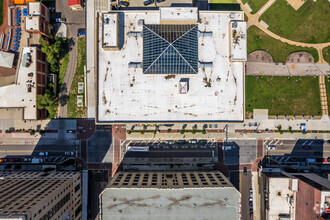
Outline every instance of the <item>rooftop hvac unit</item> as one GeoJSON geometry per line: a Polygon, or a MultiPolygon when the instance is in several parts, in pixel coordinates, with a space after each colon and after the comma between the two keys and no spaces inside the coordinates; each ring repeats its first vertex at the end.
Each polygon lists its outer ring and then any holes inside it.
{"type": "Polygon", "coordinates": [[[198,37],[212,37],[212,31],[206,32],[204,32],[198,31],[198,37]]]}
{"type": "Polygon", "coordinates": [[[129,32],[128,35],[130,37],[142,37],[142,32],[129,32]]]}
{"type": "Polygon", "coordinates": [[[231,20],[232,19],[236,17],[236,14],[235,13],[231,13],[230,16],[231,20]]]}
{"type": "Polygon", "coordinates": [[[129,68],[142,68],[142,63],[140,62],[130,62],[128,65],[129,68]]]}
{"type": "Polygon", "coordinates": [[[213,66],[213,62],[198,62],[199,68],[211,68],[213,66]]]}
{"type": "Polygon", "coordinates": [[[144,19],[140,19],[139,21],[138,19],[138,25],[140,26],[144,25],[144,19]]]}

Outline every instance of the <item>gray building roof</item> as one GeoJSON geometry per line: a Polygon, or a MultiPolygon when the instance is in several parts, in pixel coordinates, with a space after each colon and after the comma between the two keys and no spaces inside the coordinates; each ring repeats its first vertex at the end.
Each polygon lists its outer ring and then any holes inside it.
{"type": "Polygon", "coordinates": [[[0,51],[0,65],[1,67],[12,68],[13,64],[14,58],[15,55],[12,53],[0,51]]]}
{"type": "Polygon", "coordinates": [[[240,219],[240,194],[226,178],[219,171],[214,172],[121,172],[117,173],[108,186],[100,195],[100,213],[101,219],[155,219],[159,220],[164,219],[226,219],[240,219]]]}

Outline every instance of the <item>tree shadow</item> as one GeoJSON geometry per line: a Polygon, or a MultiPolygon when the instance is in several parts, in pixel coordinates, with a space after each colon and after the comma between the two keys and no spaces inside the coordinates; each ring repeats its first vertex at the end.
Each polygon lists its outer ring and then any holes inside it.
{"type": "Polygon", "coordinates": [[[74,37],[73,39],[72,37],[68,39],[68,51],[72,51],[72,50],[76,43],[75,44],[74,37]]]}

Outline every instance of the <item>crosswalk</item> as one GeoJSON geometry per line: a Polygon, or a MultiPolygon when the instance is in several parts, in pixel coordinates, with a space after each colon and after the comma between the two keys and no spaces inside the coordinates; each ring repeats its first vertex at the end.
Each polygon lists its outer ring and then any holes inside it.
{"type": "Polygon", "coordinates": [[[279,140],[275,139],[273,140],[264,140],[264,144],[263,142],[264,147],[268,145],[283,145],[283,140],[279,140]]]}

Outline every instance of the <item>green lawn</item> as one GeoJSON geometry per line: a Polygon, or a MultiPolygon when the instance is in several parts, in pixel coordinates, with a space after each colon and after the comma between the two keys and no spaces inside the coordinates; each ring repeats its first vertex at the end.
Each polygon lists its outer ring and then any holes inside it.
{"type": "Polygon", "coordinates": [[[80,37],[78,40],[78,53],[76,69],[69,93],[69,100],[67,104],[67,117],[70,118],[86,118],[87,116],[87,108],[85,107],[84,98],[83,99],[83,107],[77,107],[77,95],[81,95],[85,96],[84,92],[80,94],[78,92],[78,82],[84,82],[84,77],[85,55],[85,37],[80,37]]]}
{"type": "Polygon", "coordinates": [[[2,25],[3,21],[3,0],[0,0],[0,25],[2,25]]]}
{"type": "Polygon", "coordinates": [[[325,79],[326,89],[327,97],[328,111],[329,111],[328,114],[330,113],[329,109],[330,111],[330,76],[326,76],[325,79]]]}
{"type": "Polygon", "coordinates": [[[319,58],[318,55],[317,50],[313,48],[300,47],[287,44],[280,41],[271,37],[266,34],[256,26],[252,26],[248,28],[247,35],[248,39],[247,46],[247,52],[250,53],[256,50],[262,50],[267,51],[272,55],[274,63],[275,62],[286,62],[287,56],[293,52],[300,51],[304,51],[308,52],[314,57],[314,61],[317,62],[319,58]]]}
{"type": "Polygon", "coordinates": [[[263,6],[267,3],[268,0],[242,0],[242,1],[244,5],[247,1],[248,3],[248,4],[252,10],[251,14],[254,14],[259,11],[262,7],[263,6]]]}
{"type": "Polygon", "coordinates": [[[245,102],[247,112],[253,112],[253,109],[269,109],[269,115],[321,115],[321,109],[319,89],[318,78],[310,77],[299,77],[267,76],[245,76],[246,97],[245,102]]]}
{"type": "Polygon", "coordinates": [[[322,52],[323,53],[323,57],[326,62],[329,63],[330,63],[330,46],[326,47],[325,47],[322,52]]]}
{"type": "Polygon", "coordinates": [[[283,37],[300,42],[314,43],[329,42],[330,40],[330,3],[326,0],[319,0],[315,2],[312,0],[308,0],[296,11],[292,6],[288,4],[286,0],[278,0],[258,19],[265,21],[269,26],[269,30],[283,37]]]}
{"type": "Polygon", "coordinates": [[[60,83],[61,85],[64,80],[64,77],[66,73],[69,61],[69,53],[67,53],[60,61],[60,70],[58,78],[59,85],[60,83]]]}

